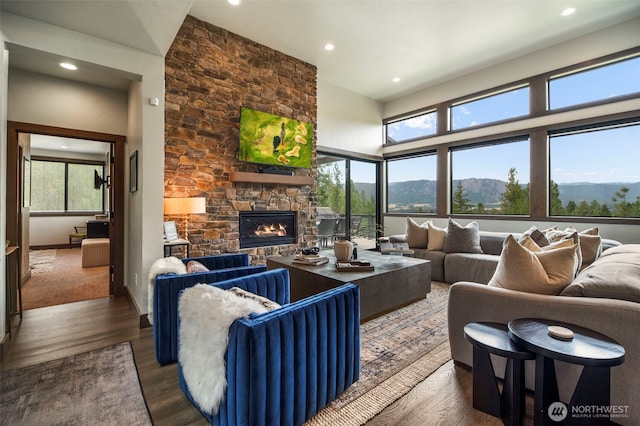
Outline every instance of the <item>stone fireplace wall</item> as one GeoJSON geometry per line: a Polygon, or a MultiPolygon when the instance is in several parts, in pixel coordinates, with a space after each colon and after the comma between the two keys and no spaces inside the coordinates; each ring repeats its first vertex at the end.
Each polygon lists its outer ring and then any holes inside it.
{"type": "MultiPolygon", "coordinates": [[[[316,67],[187,15],[165,59],[165,197],[205,197],[207,201],[207,215],[190,215],[188,231],[192,256],[208,255],[240,251],[249,253],[254,263],[263,263],[266,256],[276,254],[290,254],[301,246],[310,245],[315,239],[315,185],[283,184],[268,184],[259,182],[232,182],[229,175],[233,172],[258,172],[257,165],[238,161],[240,107],[244,106],[266,112],[313,123],[314,128],[312,170],[297,169],[295,175],[315,175],[317,110],[316,93],[316,67]],[[255,248],[239,250],[239,211],[243,210],[284,210],[297,212],[297,243],[289,245],[255,248]]],[[[165,216],[165,220],[175,220],[180,235],[184,235],[182,218],[165,216]]]]}

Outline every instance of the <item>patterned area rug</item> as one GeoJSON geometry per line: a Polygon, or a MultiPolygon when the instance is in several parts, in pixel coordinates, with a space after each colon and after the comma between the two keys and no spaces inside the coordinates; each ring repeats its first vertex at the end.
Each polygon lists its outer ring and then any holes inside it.
{"type": "Polygon", "coordinates": [[[31,274],[38,274],[46,272],[51,272],[53,269],[53,264],[55,260],[57,249],[47,249],[45,250],[38,250],[30,251],[29,256],[30,262],[31,274]]]}
{"type": "Polygon", "coordinates": [[[448,334],[446,313],[449,284],[433,282],[432,289],[427,298],[373,320],[361,325],[361,368],[360,379],[340,396],[307,422],[307,426],[335,425],[348,426],[357,426],[365,423],[408,392],[441,366],[451,359],[448,340],[448,334]]]}
{"type": "Polygon", "coordinates": [[[150,418],[141,389],[130,343],[127,342],[105,348],[14,370],[2,372],[2,382],[0,386],[0,411],[2,415],[2,424],[13,425],[132,425],[151,425],[150,418]]]}

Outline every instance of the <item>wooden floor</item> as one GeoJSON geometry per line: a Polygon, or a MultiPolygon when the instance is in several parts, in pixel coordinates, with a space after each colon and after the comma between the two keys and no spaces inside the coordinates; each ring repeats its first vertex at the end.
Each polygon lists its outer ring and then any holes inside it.
{"type": "MultiPolygon", "coordinates": [[[[187,401],[178,385],[176,364],[160,367],[154,358],[152,328],[138,329],[138,316],[126,298],[106,298],[36,309],[26,311],[21,322],[15,316],[13,326],[13,336],[8,355],[1,365],[1,370],[10,370],[104,347],[121,342],[131,341],[145,399],[155,425],[203,425],[208,424],[196,409],[187,401]]],[[[436,425],[501,425],[501,420],[471,408],[471,372],[455,366],[451,360],[406,395],[370,421],[366,425],[402,425],[413,426],[436,425]]],[[[532,425],[530,399],[524,424],[532,425]]]]}

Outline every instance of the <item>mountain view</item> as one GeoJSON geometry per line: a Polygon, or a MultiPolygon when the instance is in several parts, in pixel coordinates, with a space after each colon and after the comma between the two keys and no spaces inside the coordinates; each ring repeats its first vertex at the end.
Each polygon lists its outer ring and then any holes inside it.
{"type": "MultiPolygon", "coordinates": [[[[629,190],[626,194],[626,201],[633,203],[640,195],[640,182],[634,183],[576,183],[558,184],[559,197],[563,205],[567,205],[571,200],[577,204],[581,202],[591,203],[595,200],[598,204],[611,206],[615,203],[611,200],[621,188],[626,186],[629,190]]],[[[436,199],[436,182],[429,180],[418,180],[402,182],[390,183],[388,190],[389,212],[406,210],[415,211],[417,206],[422,206],[424,211],[429,211],[427,206],[435,207],[436,199]]],[[[488,208],[499,206],[507,182],[495,179],[481,179],[473,178],[462,180],[462,185],[465,191],[466,198],[474,205],[481,201],[488,208]]],[[[355,183],[355,188],[369,197],[375,194],[375,185],[370,183],[355,183]]],[[[453,180],[453,188],[457,187],[459,181],[453,180]]]]}

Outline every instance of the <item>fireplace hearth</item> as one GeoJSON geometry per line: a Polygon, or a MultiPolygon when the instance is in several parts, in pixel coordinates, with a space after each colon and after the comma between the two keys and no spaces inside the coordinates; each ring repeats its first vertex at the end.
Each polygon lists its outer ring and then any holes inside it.
{"type": "Polygon", "coordinates": [[[294,244],[296,241],[296,213],[289,211],[253,211],[249,212],[239,212],[240,248],[247,248],[278,245],[289,244],[294,244]]]}

